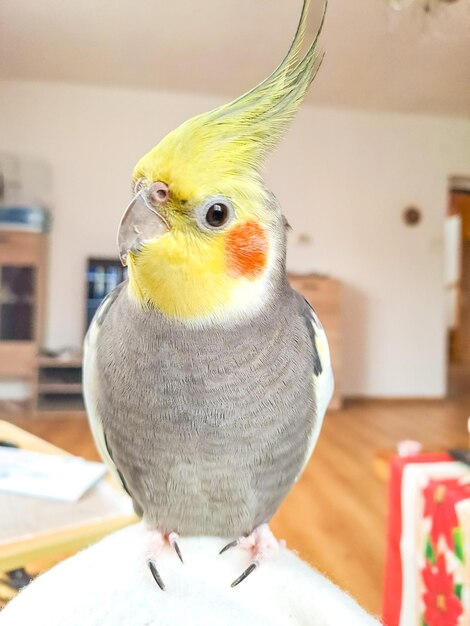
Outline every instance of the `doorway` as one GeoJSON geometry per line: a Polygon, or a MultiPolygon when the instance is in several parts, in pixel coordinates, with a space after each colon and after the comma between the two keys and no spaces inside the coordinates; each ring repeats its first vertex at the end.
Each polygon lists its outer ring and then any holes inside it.
{"type": "Polygon", "coordinates": [[[470,397],[470,177],[454,177],[450,179],[449,196],[446,224],[445,269],[446,274],[448,342],[448,397],[453,398],[470,397]]]}

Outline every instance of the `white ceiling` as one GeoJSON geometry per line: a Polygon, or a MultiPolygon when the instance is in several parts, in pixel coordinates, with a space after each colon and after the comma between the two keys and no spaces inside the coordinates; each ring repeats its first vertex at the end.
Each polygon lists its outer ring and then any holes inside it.
{"type": "MultiPolygon", "coordinates": [[[[0,77],[202,92],[234,97],[260,81],[278,62],[287,48],[300,12],[301,0],[43,0],[36,2],[24,0],[0,0],[0,77]]],[[[411,14],[400,14],[400,19],[393,20],[384,0],[330,0],[323,40],[327,56],[309,96],[310,103],[370,109],[470,116],[470,0],[449,5],[448,15],[436,20],[441,37],[422,32],[419,21],[411,14]]],[[[320,0],[313,0],[313,4],[319,9],[320,0]]]]}

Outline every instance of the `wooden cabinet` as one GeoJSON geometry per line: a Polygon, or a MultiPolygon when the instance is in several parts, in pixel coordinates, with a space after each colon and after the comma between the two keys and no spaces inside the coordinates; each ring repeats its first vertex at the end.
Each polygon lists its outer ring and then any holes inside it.
{"type": "Polygon", "coordinates": [[[38,361],[39,374],[37,407],[38,411],[45,411],[62,410],[67,411],[84,410],[82,391],[82,357],[78,354],[74,356],[62,357],[55,357],[40,355],[38,361]]]}
{"type": "Polygon", "coordinates": [[[292,287],[302,294],[315,310],[325,330],[329,344],[335,380],[335,389],[330,408],[339,409],[342,405],[342,337],[341,318],[342,314],[341,295],[341,282],[332,278],[315,275],[298,275],[290,274],[289,279],[292,287]]]}
{"type": "Polygon", "coordinates": [[[26,410],[30,411],[34,410],[37,384],[37,356],[41,338],[44,308],[47,234],[15,230],[0,230],[0,382],[7,383],[20,380],[27,386],[26,410]]]}

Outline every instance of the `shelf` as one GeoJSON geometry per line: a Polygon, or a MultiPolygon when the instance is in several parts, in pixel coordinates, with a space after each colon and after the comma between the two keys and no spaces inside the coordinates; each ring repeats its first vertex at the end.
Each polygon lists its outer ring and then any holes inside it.
{"type": "Polygon", "coordinates": [[[40,355],[38,359],[39,372],[38,381],[38,411],[59,410],[67,411],[79,409],[83,411],[82,386],[82,360],[81,355],[77,355],[70,357],[57,357],[44,355],[40,355]]]}
{"type": "Polygon", "coordinates": [[[78,382],[73,382],[69,383],[65,382],[40,382],[38,386],[38,390],[40,394],[80,394],[82,391],[82,384],[78,382]]]}
{"type": "Polygon", "coordinates": [[[84,411],[84,403],[81,394],[52,394],[48,395],[44,394],[45,395],[39,395],[38,400],[38,411],[62,411],[66,412],[73,411],[84,411]]]}
{"type": "Polygon", "coordinates": [[[38,364],[40,368],[81,368],[83,360],[81,356],[70,358],[53,357],[41,355],[38,358],[38,364]]]}

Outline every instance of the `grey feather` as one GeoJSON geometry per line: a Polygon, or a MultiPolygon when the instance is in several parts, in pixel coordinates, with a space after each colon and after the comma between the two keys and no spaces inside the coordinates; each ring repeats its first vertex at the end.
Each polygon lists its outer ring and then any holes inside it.
{"type": "Polygon", "coordinates": [[[99,415],[113,461],[134,500],[143,510],[145,521],[162,530],[190,534],[241,535],[271,518],[303,468],[311,443],[312,433],[318,430],[323,415],[317,415],[313,382],[316,347],[305,321],[305,301],[282,280],[268,306],[245,326],[196,329],[166,318],[155,310],[145,310],[129,299],[127,289],[121,288],[101,318],[96,347],[98,390],[95,413],[99,415]]]}
{"type": "MultiPolygon", "coordinates": [[[[95,314],[84,342],[84,397],[91,430],[98,450],[103,460],[107,464],[110,471],[128,494],[132,497],[122,474],[115,464],[111,452],[97,407],[97,400],[99,384],[99,377],[97,371],[97,347],[99,332],[108,310],[114,303],[125,285],[121,283],[103,301],[95,314]]],[[[133,499],[134,510],[137,515],[143,516],[143,508],[133,499]]]]}

